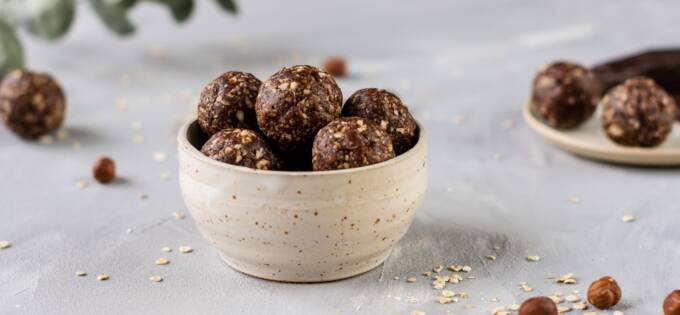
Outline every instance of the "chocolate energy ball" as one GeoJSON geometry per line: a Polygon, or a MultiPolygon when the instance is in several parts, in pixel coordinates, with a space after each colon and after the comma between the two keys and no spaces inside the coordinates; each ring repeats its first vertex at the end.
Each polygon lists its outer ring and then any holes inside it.
{"type": "Polygon", "coordinates": [[[345,169],[364,166],[381,162],[393,158],[395,155],[389,135],[368,119],[357,117],[348,117],[335,120],[320,130],[315,138],[312,149],[312,163],[314,171],[345,169]]]}
{"type": "Polygon", "coordinates": [[[50,75],[22,70],[16,70],[11,72],[5,77],[0,85],[0,118],[8,128],[23,138],[34,139],[46,134],[60,127],[65,117],[66,106],[64,93],[59,85],[50,75]]]}
{"type": "Polygon", "coordinates": [[[256,118],[254,105],[261,83],[256,77],[249,73],[230,71],[221,75],[206,85],[201,93],[198,106],[198,121],[201,128],[209,137],[221,130],[227,128],[244,128],[253,130],[257,128],[256,118]]]}
{"type": "Polygon", "coordinates": [[[207,156],[218,161],[234,165],[244,166],[249,168],[263,170],[276,170],[280,168],[280,164],[278,159],[269,147],[266,141],[257,133],[250,130],[238,128],[227,128],[216,133],[201,147],[201,152],[207,156]]]}
{"type": "Polygon", "coordinates": [[[531,107],[534,114],[541,118],[549,125],[556,128],[568,129],[577,127],[589,118],[594,112],[601,95],[601,89],[600,84],[593,72],[579,65],[566,62],[556,62],[540,70],[534,78],[531,100],[531,107]]]}
{"type": "Polygon", "coordinates": [[[644,77],[636,77],[625,81],[621,84],[611,89],[602,100],[603,111],[602,118],[602,125],[605,132],[610,139],[619,144],[627,146],[652,147],[656,146],[663,142],[671,131],[677,108],[674,100],[659,86],[651,79],[644,77]]]}
{"type": "Polygon", "coordinates": [[[299,65],[291,67],[284,68],[270,77],[261,87],[255,105],[258,125],[267,137],[272,141],[284,152],[299,155],[305,155],[304,152],[308,153],[317,132],[340,115],[342,104],[342,95],[340,89],[331,75],[314,67],[305,65],[299,65]]]}
{"type": "Polygon", "coordinates": [[[397,155],[409,150],[414,145],[417,140],[417,124],[407,108],[397,96],[383,89],[371,88],[367,88],[356,91],[345,103],[342,114],[344,116],[354,116],[366,118],[374,123],[390,135],[394,149],[397,155]]]}

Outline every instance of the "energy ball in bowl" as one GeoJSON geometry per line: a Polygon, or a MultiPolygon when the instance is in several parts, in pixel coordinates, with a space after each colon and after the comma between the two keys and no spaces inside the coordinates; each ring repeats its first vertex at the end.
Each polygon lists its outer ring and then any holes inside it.
{"type": "Polygon", "coordinates": [[[391,140],[387,133],[367,119],[358,117],[348,117],[335,120],[320,130],[315,138],[312,149],[312,162],[314,171],[346,169],[370,165],[391,159],[395,156],[391,140]]]}
{"type": "Polygon", "coordinates": [[[414,145],[417,140],[417,124],[407,108],[397,96],[383,89],[371,88],[365,88],[357,91],[346,101],[342,112],[343,116],[355,116],[365,118],[379,126],[379,128],[387,132],[391,138],[394,149],[397,155],[409,150],[414,145]]]}
{"type": "Polygon", "coordinates": [[[304,65],[283,68],[264,82],[258,94],[255,106],[258,125],[265,135],[279,147],[285,153],[301,154],[308,152],[317,132],[340,115],[342,104],[342,92],[331,75],[314,67],[304,65]]]}
{"type": "Polygon", "coordinates": [[[280,168],[280,164],[278,159],[269,147],[266,141],[257,133],[250,130],[238,128],[228,129],[224,129],[214,134],[202,147],[201,152],[207,156],[215,160],[234,165],[244,166],[249,168],[261,170],[276,170],[280,168]]]}
{"type": "Polygon", "coordinates": [[[23,70],[16,70],[9,73],[0,84],[0,120],[4,121],[8,128],[20,136],[27,139],[34,139],[46,134],[60,127],[64,119],[66,110],[65,96],[60,86],[50,75],[23,70]]]}
{"type": "Polygon", "coordinates": [[[228,128],[239,128],[256,129],[257,127],[254,105],[258,92],[262,82],[250,73],[234,71],[230,71],[221,75],[209,83],[204,87],[200,96],[198,107],[198,121],[201,128],[209,137],[223,129],[228,128]]]}
{"type": "Polygon", "coordinates": [[[674,99],[667,94],[664,89],[659,86],[651,79],[644,77],[635,77],[627,80],[609,91],[602,100],[603,111],[602,118],[602,125],[605,132],[610,139],[619,144],[627,146],[654,147],[662,143],[671,131],[677,109],[674,99]]]}
{"type": "Polygon", "coordinates": [[[595,110],[601,95],[601,89],[600,84],[593,72],[580,65],[566,62],[556,62],[540,70],[534,78],[531,100],[531,106],[532,112],[552,127],[563,129],[575,128],[591,117],[595,110]]]}

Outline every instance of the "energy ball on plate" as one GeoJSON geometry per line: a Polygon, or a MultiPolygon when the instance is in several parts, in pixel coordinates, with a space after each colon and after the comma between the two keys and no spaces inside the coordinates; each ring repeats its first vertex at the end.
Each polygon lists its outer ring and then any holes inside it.
{"type": "Polygon", "coordinates": [[[238,128],[228,129],[224,129],[214,134],[201,148],[201,152],[207,156],[215,160],[234,165],[244,166],[249,168],[261,170],[276,170],[280,168],[279,161],[270,148],[265,140],[257,133],[250,130],[238,128]]]}
{"type": "Polygon", "coordinates": [[[531,106],[532,112],[552,127],[563,129],[575,128],[588,119],[594,112],[601,95],[601,89],[600,84],[593,72],[580,65],[566,62],[556,62],[540,70],[534,78],[531,100],[531,106]]]}
{"type": "Polygon", "coordinates": [[[198,121],[201,128],[209,137],[221,130],[227,128],[239,128],[256,129],[257,127],[254,105],[258,92],[262,82],[250,73],[230,71],[221,75],[206,85],[201,93],[198,106],[198,121]]]}
{"type": "Polygon", "coordinates": [[[367,119],[356,117],[347,117],[335,120],[320,130],[315,138],[312,149],[312,163],[314,171],[345,169],[364,166],[381,162],[390,159],[395,156],[390,137],[387,133],[367,119]]]}
{"type": "Polygon", "coordinates": [[[23,70],[14,70],[5,77],[0,85],[0,119],[5,122],[8,128],[23,138],[34,139],[46,134],[60,127],[64,119],[66,110],[65,96],[60,86],[50,75],[23,70]]]}
{"type": "Polygon", "coordinates": [[[383,89],[371,88],[365,88],[357,91],[346,101],[342,112],[343,116],[355,116],[365,118],[373,122],[390,135],[395,152],[397,155],[409,150],[414,145],[417,140],[417,124],[407,108],[397,96],[383,89]]]}
{"type": "Polygon", "coordinates": [[[662,143],[671,131],[677,109],[674,99],[652,80],[645,77],[635,77],[627,80],[610,90],[604,97],[602,101],[603,110],[602,119],[602,125],[605,132],[610,139],[619,144],[627,146],[653,147],[662,143]]]}
{"type": "Polygon", "coordinates": [[[283,68],[264,82],[259,92],[255,106],[258,125],[265,135],[279,147],[283,152],[296,154],[307,153],[318,131],[330,122],[339,117],[342,105],[342,92],[331,75],[314,67],[303,65],[283,68]]]}

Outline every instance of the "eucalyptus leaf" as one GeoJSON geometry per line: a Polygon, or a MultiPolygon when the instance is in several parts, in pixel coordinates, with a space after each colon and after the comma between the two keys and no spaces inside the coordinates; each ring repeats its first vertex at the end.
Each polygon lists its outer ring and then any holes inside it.
{"type": "Polygon", "coordinates": [[[23,68],[24,64],[23,51],[21,44],[16,36],[14,31],[11,27],[4,23],[0,22],[0,78],[13,69],[23,68]]]}
{"type": "Polygon", "coordinates": [[[133,7],[138,0],[89,0],[90,3],[95,11],[109,29],[120,35],[128,35],[134,32],[135,28],[134,26],[127,17],[127,11],[133,7]]]}
{"type": "Polygon", "coordinates": [[[47,39],[55,39],[64,35],[70,27],[74,18],[75,12],[75,0],[25,0],[25,10],[27,10],[28,18],[26,25],[28,31],[37,36],[47,39]]]}
{"type": "Polygon", "coordinates": [[[182,22],[188,19],[191,14],[193,10],[194,4],[194,0],[156,0],[154,1],[159,2],[167,6],[171,11],[174,18],[177,22],[182,22]]]}
{"type": "Polygon", "coordinates": [[[216,0],[221,7],[226,10],[232,13],[236,13],[238,12],[238,8],[236,4],[233,0],[216,0]]]}

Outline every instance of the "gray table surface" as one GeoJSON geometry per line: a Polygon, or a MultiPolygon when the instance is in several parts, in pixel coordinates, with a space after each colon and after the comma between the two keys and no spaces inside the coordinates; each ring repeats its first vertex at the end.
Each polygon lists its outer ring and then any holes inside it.
{"type": "Polygon", "coordinates": [[[613,275],[623,288],[623,302],[615,308],[629,314],[659,314],[664,295],[680,285],[680,241],[677,169],[652,169],[615,166],[574,157],[545,143],[522,122],[519,108],[528,93],[530,79],[541,64],[564,58],[588,64],[643,48],[678,44],[680,2],[590,1],[328,1],[240,1],[242,12],[237,18],[219,12],[211,1],[200,1],[196,15],[184,26],[175,25],[164,9],[150,4],[139,7],[132,16],[139,26],[135,37],[121,40],[108,33],[85,5],[80,5],[77,22],[67,38],[50,44],[22,34],[31,68],[54,74],[67,90],[70,113],[64,128],[70,136],[50,144],[27,143],[0,129],[0,238],[12,241],[13,247],[0,251],[0,313],[37,314],[134,314],[138,313],[203,314],[408,314],[419,309],[430,314],[490,314],[492,309],[524,300],[528,296],[585,291],[591,280],[603,275],[613,275]],[[263,79],[286,64],[318,64],[328,54],[346,56],[352,76],[338,81],[346,96],[362,87],[384,87],[398,92],[418,119],[430,130],[430,182],[425,202],[409,232],[382,267],[355,278],[324,284],[282,284],[252,278],[229,269],[197,231],[190,217],[177,221],[172,212],[186,212],[176,180],[175,134],[180,123],[194,111],[195,100],[204,83],[229,68],[250,71],[263,79]],[[469,264],[475,277],[448,288],[467,292],[469,298],[448,306],[435,303],[437,293],[422,276],[412,285],[403,280],[440,264],[469,264]],[[111,155],[118,164],[121,180],[103,187],[92,180],[89,167],[99,155],[111,155]],[[579,283],[571,286],[555,284],[545,277],[573,272],[579,283]],[[196,250],[192,254],[162,253],[160,247],[190,245],[196,250]],[[154,260],[164,255],[172,261],[168,266],[155,266],[154,260]],[[167,152],[167,162],[154,161],[153,152],[167,152]],[[146,280],[152,273],[164,276],[162,284],[146,280]],[[524,293],[517,286],[526,281],[535,291],[524,293]],[[636,215],[636,222],[622,223],[622,215],[636,215]],[[112,277],[105,283],[94,279],[101,272],[112,277]],[[540,255],[540,262],[526,262],[526,255],[540,255]],[[77,269],[89,272],[87,278],[74,277],[77,269]],[[80,179],[90,183],[84,190],[75,186],[80,179]],[[158,178],[165,171],[173,175],[167,182],[158,178]],[[138,199],[139,192],[149,194],[147,201],[138,199]],[[483,258],[490,253],[498,257],[494,262],[483,258]],[[128,104],[126,111],[115,104],[128,104]]]}

